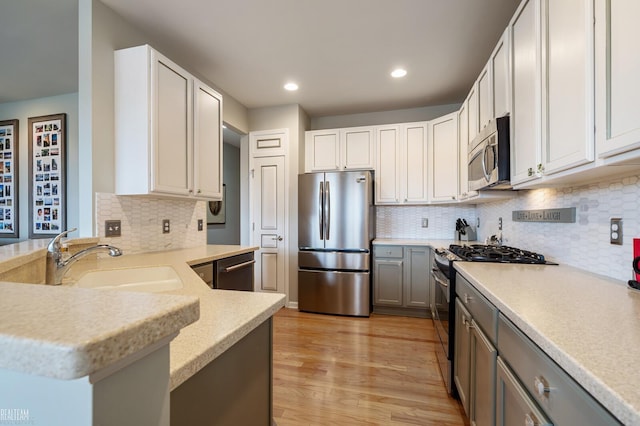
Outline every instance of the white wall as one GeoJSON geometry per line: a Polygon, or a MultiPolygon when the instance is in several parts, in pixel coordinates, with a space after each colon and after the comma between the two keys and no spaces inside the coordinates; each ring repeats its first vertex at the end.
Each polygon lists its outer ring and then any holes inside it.
{"type": "Polygon", "coordinates": [[[67,228],[77,227],[79,222],[78,211],[78,187],[79,181],[78,158],[79,147],[78,130],[78,93],[69,94],[9,103],[0,104],[0,120],[19,119],[19,146],[18,159],[19,172],[18,181],[19,239],[6,238],[0,239],[0,244],[8,244],[27,239],[29,235],[29,182],[28,157],[29,153],[28,144],[29,137],[28,128],[28,118],[38,116],[62,113],[67,113],[67,188],[67,228]]]}
{"type": "Polygon", "coordinates": [[[431,106],[418,108],[406,109],[368,113],[352,114],[311,118],[309,130],[313,130],[337,128],[401,123],[423,121],[431,120],[452,112],[456,111],[460,108],[460,104],[447,104],[445,105],[431,106]]]}
{"type": "Polygon", "coordinates": [[[223,182],[226,186],[225,201],[225,224],[213,224],[207,226],[207,244],[240,244],[240,149],[225,142],[224,144],[223,162],[224,160],[223,182]]]}
{"type": "MultiPolygon", "coordinates": [[[[79,186],[79,196],[80,236],[98,235],[99,223],[95,223],[95,192],[113,192],[115,188],[114,175],[114,50],[145,44],[149,44],[176,61],[187,70],[197,75],[190,67],[187,59],[181,58],[179,52],[168,51],[161,45],[131,25],[113,11],[98,0],[80,0],[79,5],[80,32],[79,51],[79,75],[80,137],[83,143],[79,153],[79,173],[82,177],[79,186]]],[[[243,131],[248,131],[246,108],[230,96],[220,90],[224,97],[223,102],[224,121],[234,128],[243,131]]],[[[205,79],[201,79],[206,83],[215,87],[205,79]]]]}

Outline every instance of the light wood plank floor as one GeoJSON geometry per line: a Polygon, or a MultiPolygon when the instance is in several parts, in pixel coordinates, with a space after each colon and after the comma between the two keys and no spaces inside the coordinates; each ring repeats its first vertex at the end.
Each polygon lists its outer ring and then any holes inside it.
{"type": "Polygon", "coordinates": [[[369,319],[303,313],[290,309],[283,309],[274,316],[273,356],[274,394],[273,398],[274,416],[278,426],[301,425],[465,425],[459,403],[447,395],[438,367],[434,351],[437,337],[431,319],[420,319],[373,314],[369,319]]]}

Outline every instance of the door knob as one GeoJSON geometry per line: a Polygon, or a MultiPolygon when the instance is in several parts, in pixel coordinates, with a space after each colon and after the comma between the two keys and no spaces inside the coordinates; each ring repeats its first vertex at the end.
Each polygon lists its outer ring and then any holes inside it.
{"type": "Polygon", "coordinates": [[[273,240],[282,241],[283,239],[283,237],[281,236],[276,236],[278,237],[273,237],[273,240]]]}

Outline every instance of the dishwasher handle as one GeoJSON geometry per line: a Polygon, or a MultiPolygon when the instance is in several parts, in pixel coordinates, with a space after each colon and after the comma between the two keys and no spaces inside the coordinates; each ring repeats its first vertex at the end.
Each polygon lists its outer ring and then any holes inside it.
{"type": "Polygon", "coordinates": [[[231,272],[248,267],[254,264],[255,264],[255,260],[251,260],[242,263],[230,266],[225,268],[220,271],[226,273],[231,272]]]}

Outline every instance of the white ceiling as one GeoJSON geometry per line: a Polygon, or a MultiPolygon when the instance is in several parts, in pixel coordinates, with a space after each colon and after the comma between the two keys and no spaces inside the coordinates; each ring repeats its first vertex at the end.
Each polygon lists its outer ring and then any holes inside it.
{"type": "Polygon", "coordinates": [[[78,92],[78,0],[0,0],[0,103],[78,92]]]}
{"type": "MultiPolygon", "coordinates": [[[[520,0],[169,0],[100,0],[151,37],[166,55],[202,76],[249,108],[298,103],[311,117],[409,108],[461,102],[484,64],[520,0]],[[388,74],[396,66],[406,67],[409,73],[404,79],[394,80],[388,74]],[[282,87],[288,80],[294,80],[301,86],[298,92],[285,92],[282,87]]],[[[55,86],[59,77],[61,86],[68,89],[70,80],[77,79],[77,23],[69,23],[69,14],[77,18],[77,0],[3,0],[0,16],[0,49],[4,63],[0,70],[0,103],[16,95],[5,95],[6,65],[19,64],[12,77],[17,81],[27,73],[46,70],[45,77],[35,75],[29,85],[32,93],[39,86],[55,86]],[[37,13],[12,19],[7,6],[19,3],[37,5],[37,13]],[[75,70],[63,72],[56,60],[75,48],[75,70]],[[23,64],[19,53],[26,50],[36,52],[35,58],[23,64]],[[11,46],[22,44],[17,50],[11,46]]]]}

